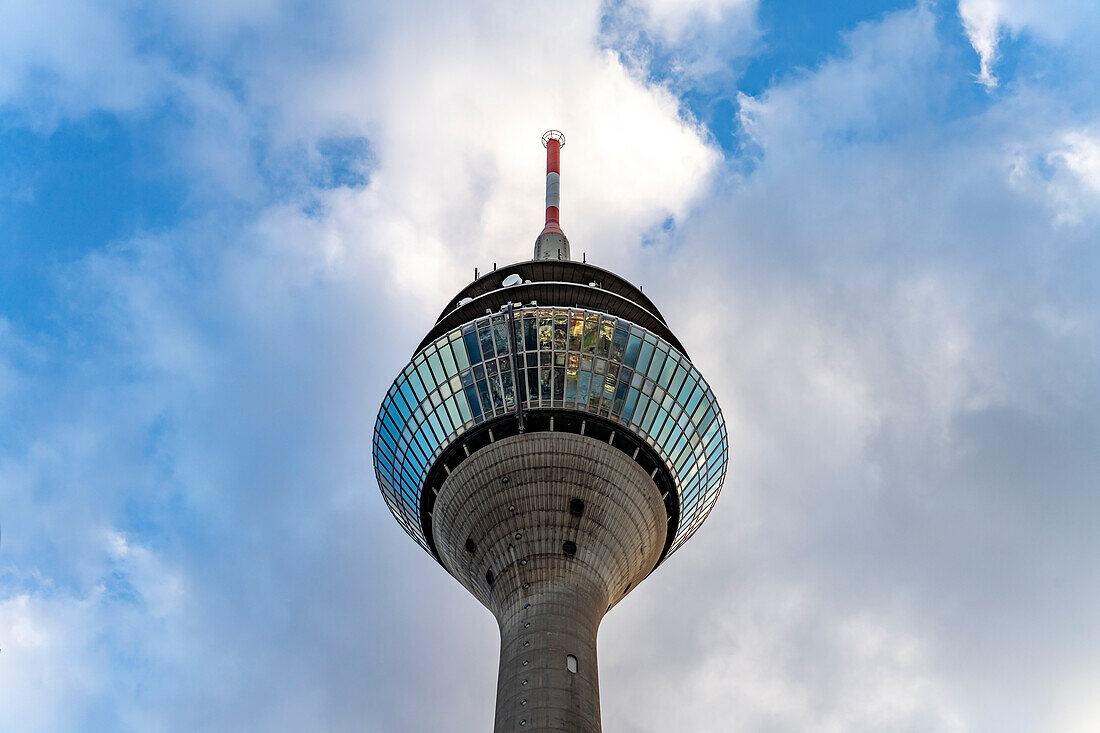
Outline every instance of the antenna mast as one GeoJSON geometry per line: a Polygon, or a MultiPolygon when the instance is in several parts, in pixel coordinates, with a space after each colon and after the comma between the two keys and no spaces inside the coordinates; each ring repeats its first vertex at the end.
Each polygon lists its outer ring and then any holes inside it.
{"type": "Polygon", "coordinates": [[[542,142],[547,151],[545,227],[535,242],[534,260],[554,259],[563,260],[570,260],[569,242],[560,227],[559,220],[560,174],[560,151],[565,142],[564,134],[557,130],[549,130],[542,137],[542,142]]]}

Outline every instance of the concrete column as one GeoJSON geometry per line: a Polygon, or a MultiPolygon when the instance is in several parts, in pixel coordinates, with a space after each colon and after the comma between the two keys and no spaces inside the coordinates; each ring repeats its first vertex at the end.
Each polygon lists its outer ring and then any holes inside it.
{"type": "Polygon", "coordinates": [[[664,506],[654,481],[631,458],[600,440],[566,433],[532,433],[500,440],[474,453],[449,475],[440,490],[433,510],[433,533],[444,566],[495,614],[502,635],[495,731],[555,730],[594,733],[601,731],[595,636],[603,615],[651,571],[662,551],[667,529],[664,506]]]}
{"type": "Polygon", "coordinates": [[[547,583],[538,583],[523,604],[498,615],[501,632],[501,652],[496,711],[495,732],[537,729],[597,733],[601,730],[596,649],[597,628],[607,608],[603,591],[577,583],[565,588],[555,588],[547,583]]]}

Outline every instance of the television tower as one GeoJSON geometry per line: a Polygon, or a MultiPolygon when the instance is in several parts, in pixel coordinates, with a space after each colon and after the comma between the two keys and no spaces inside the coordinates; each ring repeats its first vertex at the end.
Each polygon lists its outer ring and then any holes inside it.
{"type": "Polygon", "coordinates": [[[401,527],[496,616],[501,636],[495,732],[561,730],[595,733],[601,730],[596,651],[597,630],[604,615],[693,534],[714,507],[725,476],[728,453],[726,429],[715,397],[655,305],[636,287],[608,270],[573,260],[559,220],[560,156],[565,137],[554,129],[543,136],[547,162],[545,226],[535,243],[533,258],[479,276],[450,300],[383,400],[375,429],[373,451],[379,487],[401,527]]]}

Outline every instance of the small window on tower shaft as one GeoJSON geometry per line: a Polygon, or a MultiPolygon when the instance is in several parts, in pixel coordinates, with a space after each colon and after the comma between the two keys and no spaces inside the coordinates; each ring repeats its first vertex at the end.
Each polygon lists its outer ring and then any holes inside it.
{"type": "Polygon", "coordinates": [[[578,670],[578,663],[577,658],[573,655],[567,655],[566,664],[568,671],[575,674],[578,670]]]}
{"type": "Polygon", "coordinates": [[[579,517],[583,515],[585,505],[583,501],[578,498],[575,498],[570,501],[569,508],[570,514],[576,517],[579,517]]]}

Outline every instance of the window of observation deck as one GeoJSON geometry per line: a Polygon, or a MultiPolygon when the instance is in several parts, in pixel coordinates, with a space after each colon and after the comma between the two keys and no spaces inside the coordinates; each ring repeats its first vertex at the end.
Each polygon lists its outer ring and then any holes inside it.
{"type": "Polygon", "coordinates": [[[516,310],[514,339],[510,341],[506,312],[487,315],[445,334],[417,353],[392,386],[383,403],[376,426],[374,448],[376,471],[388,506],[408,533],[426,547],[419,523],[419,495],[424,475],[443,449],[463,433],[488,419],[515,413],[517,395],[526,410],[555,409],[585,412],[622,424],[645,440],[668,465],[680,495],[680,523],[670,552],[684,542],[706,517],[720,490],[727,463],[726,429],[712,391],[692,364],[670,344],[646,329],[607,314],[583,309],[527,307],[516,310]],[[513,359],[518,379],[513,382],[513,359]]]}

